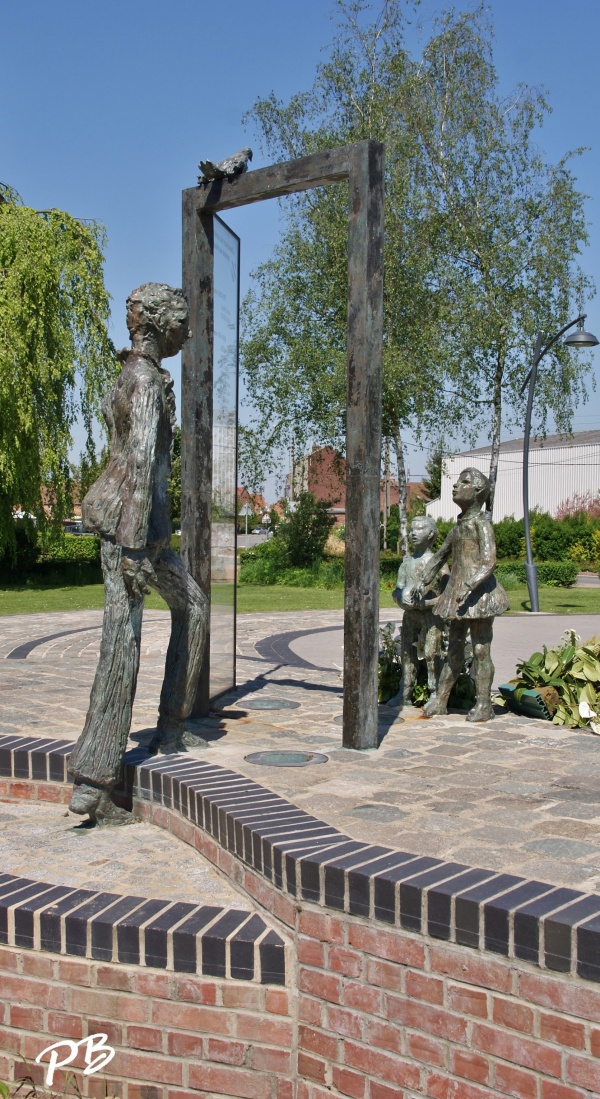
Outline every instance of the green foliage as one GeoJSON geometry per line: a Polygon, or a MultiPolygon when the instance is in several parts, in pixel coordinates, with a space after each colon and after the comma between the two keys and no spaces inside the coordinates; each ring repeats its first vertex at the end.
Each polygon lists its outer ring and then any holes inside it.
{"type": "MultiPolygon", "coordinates": [[[[600,562],[600,517],[583,512],[578,512],[559,519],[544,513],[532,511],[530,515],[531,533],[534,559],[544,562],[575,562],[579,567],[586,566],[597,567],[600,562]]],[[[524,521],[508,517],[494,525],[498,561],[523,559],[525,555],[524,521]]]]}
{"type": "Polygon", "coordinates": [[[52,520],[56,530],[71,507],[68,453],[74,420],[80,412],[92,447],[92,423],[104,393],[119,368],[108,334],[109,298],[103,280],[104,229],[97,223],[82,223],[59,209],[39,212],[23,205],[15,192],[3,188],[5,201],[0,204],[0,549],[13,542],[12,512],[18,507],[36,517],[40,530],[48,524],[41,493],[45,489],[52,506],[52,520]]]}
{"type": "Polygon", "coordinates": [[[312,493],[302,491],[297,498],[294,511],[288,513],[280,524],[272,541],[281,541],[285,544],[289,565],[302,568],[308,566],[322,557],[327,539],[335,523],[335,518],[330,513],[328,503],[321,501],[317,501],[312,493]]]}
{"type": "Polygon", "coordinates": [[[591,725],[593,731],[600,731],[600,725],[593,720],[600,712],[600,642],[595,638],[582,644],[573,630],[566,630],[560,645],[548,649],[544,645],[541,652],[534,652],[529,659],[518,662],[516,677],[509,682],[515,685],[515,702],[519,702],[525,690],[539,690],[555,724],[582,728],[591,725]]]}
{"type": "MultiPolygon", "coordinates": [[[[393,551],[398,552],[400,539],[400,522],[399,505],[393,504],[390,508],[390,512],[388,516],[386,534],[388,547],[393,551]]],[[[383,527],[380,525],[380,548],[383,552],[383,527]]],[[[383,523],[383,515],[381,512],[381,524],[383,523]]]]}
{"type": "Polygon", "coordinates": [[[434,543],[433,548],[435,551],[441,546],[448,534],[454,525],[454,520],[444,520],[440,518],[435,521],[439,532],[438,537],[434,543]]]}
{"type": "MultiPolygon", "coordinates": [[[[448,396],[434,380],[439,377],[438,332],[439,295],[430,278],[432,256],[421,217],[422,207],[412,174],[414,142],[398,109],[409,60],[403,41],[403,17],[399,4],[388,4],[373,24],[363,27],[362,4],[340,6],[339,34],[328,59],[319,67],[312,91],[295,96],[286,106],[273,96],[257,102],[250,114],[261,134],[263,145],[274,159],[287,159],[371,137],[386,142],[386,208],[384,337],[384,436],[395,438],[398,424],[424,427],[441,419],[448,396]]],[[[342,448],[345,436],[348,188],[343,184],[322,188],[286,201],[287,227],[273,259],[256,271],[253,290],[246,299],[242,360],[257,416],[257,425],[242,444],[243,464],[275,468],[275,448],[295,440],[298,449],[311,437],[342,448]]]]}
{"type": "Polygon", "coordinates": [[[493,524],[496,543],[497,560],[525,557],[524,531],[524,520],[516,520],[512,517],[508,517],[498,522],[493,524]]]}
{"type": "MultiPolygon", "coordinates": [[[[538,130],[550,110],[544,93],[521,86],[507,98],[501,95],[492,56],[492,33],[482,4],[473,11],[444,13],[418,59],[410,57],[404,35],[404,4],[390,0],[374,20],[364,0],[340,0],[337,38],[317,72],[312,89],[282,103],[274,95],[257,101],[251,112],[266,151],[279,161],[371,137],[386,145],[383,432],[397,442],[406,427],[430,437],[461,432],[471,437],[486,429],[497,443],[503,422],[522,422],[523,400],[519,394],[537,331],[553,332],[572,317],[592,285],[576,263],[587,236],[584,202],[566,157],[549,166],[540,154],[538,130]]],[[[287,224],[274,258],[260,268],[244,307],[246,336],[242,349],[247,384],[257,412],[257,426],[248,433],[248,456],[265,466],[276,447],[313,438],[340,446],[345,430],[345,352],[347,305],[347,187],[333,185],[286,200],[287,224]]],[[[551,411],[561,431],[569,426],[590,363],[557,344],[544,359],[536,391],[536,415],[541,427],[551,411]]]]}
{"type": "Polygon", "coordinates": [[[4,545],[4,553],[0,547],[0,575],[6,578],[19,576],[28,572],[35,564],[38,554],[38,537],[35,523],[30,519],[20,519],[13,522],[12,536],[6,539],[4,545]]]}
{"type": "Polygon", "coordinates": [[[57,538],[50,539],[44,546],[39,555],[39,561],[55,564],[59,563],[100,564],[100,539],[94,535],[81,535],[65,534],[57,538]]]}
{"type": "Polygon", "coordinates": [[[344,587],[344,559],[339,557],[316,559],[310,566],[298,567],[291,565],[287,542],[275,535],[273,538],[251,549],[241,551],[239,555],[240,559],[239,584],[281,585],[294,587],[332,589],[344,587]]]}
{"type": "Polygon", "coordinates": [[[384,703],[394,697],[399,691],[402,677],[401,650],[401,634],[394,636],[397,624],[389,621],[384,627],[380,627],[379,634],[378,681],[378,701],[384,703]]]}
{"type": "Polygon", "coordinates": [[[170,500],[172,517],[180,524],[181,508],[181,427],[177,425],[174,432],[172,453],[171,472],[168,488],[170,500]]]}
{"type": "Polygon", "coordinates": [[[91,440],[85,451],[80,453],[79,462],[71,465],[71,478],[80,503],[108,463],[109,457],[108,447],[103,446],[98,457],[93,440],[91,440]]]}
{"type": "Polygon", "coordinates": [[[444,439],[439,439],[431,451],[426,463],[426,471],[428,475],[423,481],[423,486],[427,500],[435,500],[440,498],[441,494],[442,477],[444,465],[443,461],[445,452],[444,439]]]}
{"type": "MultiPolygon", "coordinates": [[[[548,587],[569,587],[576,581],[578,569],[575,563],[570,561],[537,562],[539,584],[548,587]]],[[[511,580],[505,585],[505,579],[510,578],[517,583],[512,583],[513,588],[526,582],[525,563],[515,562],[497,564],[495,572],[500,583],[509,589],[511,584],[511,580]]]]}
{"type": "Polygon", "coordinates": [[[24,580],[29,577],[43,577],[58,584],[77,583],[96,583],[101,579],[100,564],[100,541],[94,536],[64,534],[42,538],[31,520],[21,520],[14,523],[14,544],[17,548],[14,553],[7,547],[0,561],[0,579],[11,583],[17,580],[24,580]]]}

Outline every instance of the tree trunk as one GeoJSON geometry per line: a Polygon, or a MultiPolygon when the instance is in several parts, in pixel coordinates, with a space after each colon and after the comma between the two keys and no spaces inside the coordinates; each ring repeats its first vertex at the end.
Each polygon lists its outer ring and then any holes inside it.
{"type": "Polygon", "coordinates": [[[394,441],[397,459],[399,492],[399,508],[400,530],[400,538],[403,554],[408,556],[409,550],[408,539],[407,490],[406,469],[404,459],[402,440],[399,427],[396,427],[394,433],[394,441]]]}
{"type": "Polygon", "coordinates": [[[389,438],[386,437],[384,444],[384,490],[383,523],[383,549],[387,550],[388,546],[387,541],[387,529],[390,507],[389,503],[390,459],[390,449],[389,438]]]}
{"type": "Polygon", "coordinates": [[[501,389],[504,361],[499,354],[495,374],[493,396],[493,421],[492,442],[489,473],[490,489],[490,497],[487,511],[492,515],[497,478],[502,417],[502,393],[501,389]]]}

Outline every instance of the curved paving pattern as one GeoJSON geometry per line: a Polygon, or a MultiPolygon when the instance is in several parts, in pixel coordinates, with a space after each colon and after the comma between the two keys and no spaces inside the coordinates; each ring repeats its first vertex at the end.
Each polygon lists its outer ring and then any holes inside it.
{"type": "MultiPolygon", "coordinates": [[[[218,712],[193,725],[210,741],[208,752],[191,752],[195,759],[209,759],[261,782],[358,841],[380,843],[422,856],[486,867],[578,889],[597,890],[600,883],[600,788],[597,781],[600,737],[506,714],[490,724],[469,727],[460,714],[425,722],[415,710],[403,713],[404,724],[395,723],[395,712],[381,708],[381,746],[377,752],[347,752],[341,748],[341,729],[335,722],[342,709],[342,681],[336,670],[309,669],[281,662],[282,650],[266,658],[263,642],[298,633],[300,626],[323,640],[343,624],[341,611],[241,616],[238,621],[238,690],[218,702],[218,712]],[[329,764],[300,771],[257,767],[243,761],[248,752],[279,749],[319,751],[329,756],[329,764]],[[267,712],[244,709],[245,698],[282,697],[300,703],[298,709],[267,712]]],[[[3,618],[0,642],[0,733],[47,738],[55,744],[58,756],[79,735],[87,708],[99,642],[100,611],[3,618]],[[25,660],[3,660],[12,650],[38,640],[25,660]]],[[[154,727],[168,635],[168,612],[152,611],[146,616],[142,641],[142,659],[132,727],[132,745],[144,742],[154,727]]],[[[525,626],[546,637],[548,618],[502,620],[521,637],[525,626]]],[[[559,637],[566,623],[552,624],[559,637]]],[[[522,646],[512,637],[515,656],[522,646]]]]}

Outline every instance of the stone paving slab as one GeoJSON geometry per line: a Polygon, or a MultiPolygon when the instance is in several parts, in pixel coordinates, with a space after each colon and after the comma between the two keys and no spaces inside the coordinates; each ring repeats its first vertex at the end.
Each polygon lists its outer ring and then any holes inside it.
{"type": "Polygon", "coordinates": [[[123,894],[166,898],[170,900],[225,906],[247,903],[220,872],[200,854],[157,826],[140,821],[131,826],[110,829],[89,827],[61,805],[0,800],[0,865],[2,872],[54,884],[123,894]]]}
{"type": "MultiPolygon", "coordinates": [[[[219,713],[193,724],[210,742],[209,750],[197,754],[251,776],[357,840],[510,872],[592,892],[600,887],[600,739],[588,733],[504,713],[491,722],[470,726],[460,713],[425,721],[419,711],[396,712],[381,707],[381,746],[376,752],[350,752],[341,748],[342,682],[337,669],[313,670],[265,657],[267,639],[304,630],[309,634],[342,626],[341,611],[249,614],[238,618],[238,690],[218,701],[219,713]],[[326,753],[328,763],[299,769],[255,766],[243,758],[253,751],[288,748],[326,753]],[[298,709],[265,711],[244,709],[244,701],[266,695],[300,702],[298,709]]],[[[84,721],[100,638],[101,611],[4,618],[0,644],[0,730],[76,739],[84,721]],[[11,652],[40,638],[53,638],[31,647],[25,659],[12,659],[11,652]]],[[[168,613],[151,610],[145,617],[140,674],[132,727],[132,743],[143,743],[154,727],[168,636],[168,613]]],[[[528,651],[548,639],[552,615],[526,619],[528,651]]],[[[515,657],[521,655],[524,619],[514,616],[500,621],[515,657]]],[[[596,623],[593,616],[584,616],[592,634],[596,623]]],[[[559,618],[560,634],[573,620],[559,618]]]]}

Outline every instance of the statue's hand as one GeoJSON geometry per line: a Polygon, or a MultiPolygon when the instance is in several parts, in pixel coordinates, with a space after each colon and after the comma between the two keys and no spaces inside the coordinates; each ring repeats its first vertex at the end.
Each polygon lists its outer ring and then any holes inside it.
{"type": "Polygon", "coordinates": [[[457,597],[457,604],[461,605],[466,602],[472,593],[472,589],[464,585],[459,591],[457,597]]]}
{"type": "Polygon", "coordinates": [[[417,606],[423,602],[423,589],[422,584],[415,584],[410,590],[408,599],[405,600],[413,606],[417,606]]]}
{"type": "Polygon", "coordinates": [[[420,578],[420,585],[421,589],[426,590],[433,580],[436,574],[436,568],[432,569],[427,564],[423,569],[420,578]]]}
{"type": "Polygon", "coordinates": [[[149,591],[148,582],[153,576],[153,569],[145,550],[138,550],[124,549],[121,560],[122,573],[129,597],[140,602],[149,591]]]}

